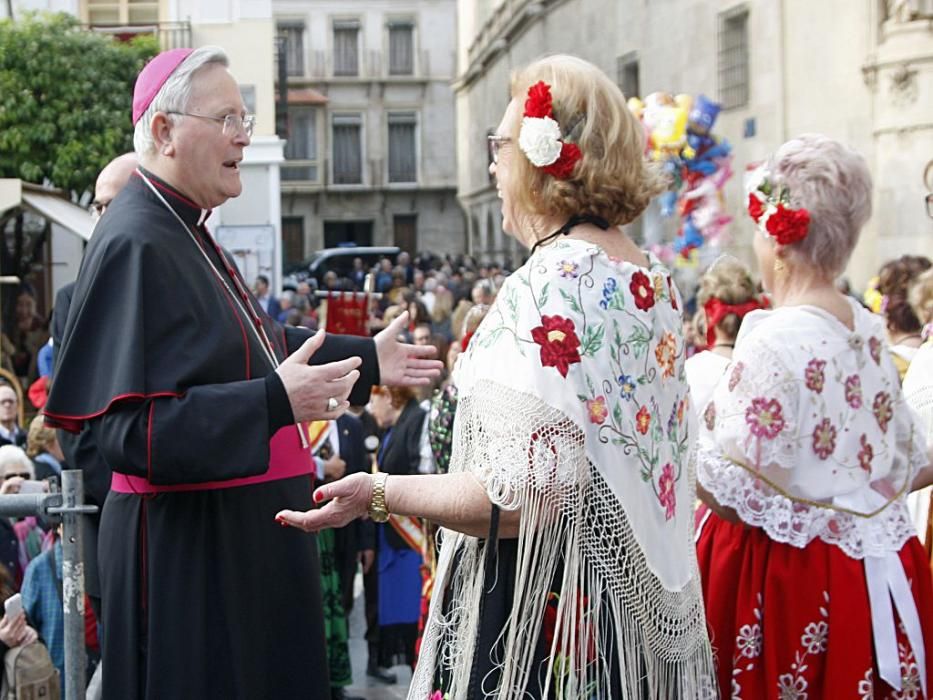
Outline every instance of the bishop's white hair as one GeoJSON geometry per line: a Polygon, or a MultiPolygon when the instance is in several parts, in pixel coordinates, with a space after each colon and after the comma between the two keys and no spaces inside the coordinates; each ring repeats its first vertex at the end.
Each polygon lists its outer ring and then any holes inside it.
{"type": "MultiPolygon", "coordinates": [[[[134,137],[134,150],[139,157],[154,154],[155,144],[151,131],[151,122],[157,112],[186,111],[192,92],[193,78],[200,69],[211,64],[218,64],[229,67],[229,60],[224,50],[216,46],[204,46],[193,51],[176,69],[162,86],[135,126],[134,137]]],[[[176,119],[171,114],[168,119],[176,119]]]]}

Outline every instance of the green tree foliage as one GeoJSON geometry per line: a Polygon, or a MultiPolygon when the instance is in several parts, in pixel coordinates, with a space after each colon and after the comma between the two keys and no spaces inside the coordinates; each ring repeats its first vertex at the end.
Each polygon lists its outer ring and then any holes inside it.
{"type": "Polygon", "coordinates": [[[48,182],[58,188],[70,191],[75,199],[92,190],[97,174],[113,157],[132,149],[131,102],[135,78],[147,60],[158,52],[156,37],[145,36],[126,43],[82,29],[75,18],[65,14],[28,14],[16,21],[0,20],[0,177],[13,177],[36,183],[48,182]]]}

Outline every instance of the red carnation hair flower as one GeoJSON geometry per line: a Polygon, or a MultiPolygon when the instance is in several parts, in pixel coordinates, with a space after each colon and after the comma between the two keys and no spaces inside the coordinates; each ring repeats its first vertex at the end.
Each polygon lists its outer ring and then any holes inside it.
{"type": "Polygon", "coordinates": [[[789,245],[800,241],[807,237],[810,218],[809,212],[805,209],[789,209],[778,203],[775,212],[767,219],[766,228],[769,234],[781,245],[789,245]]]}
{"type": "Polygon", "coordinates": [[[750,216],[756,223],[759,222],[764,212],[764,209],[760,200],[755,194],[751,193],[748,198],[748,202],[747,209],[750,216]]]}
{"type": "Polygon", "coordinates": [[[552,116],[553,102],[548,84],[543,81],[540,81],[530,87],[528,91],[525,103],[523,116],[528,117],[540,118],[552,116]]]}
{"type": "Polygon", "coordinates": [[[560,155],[557,161],[550,165],[542,168],[542,171],[560,180],[565,180],[570,178],[576,165],[582,158],[582,154],[578,146],[572,143],[563,142],[560,155]]]}

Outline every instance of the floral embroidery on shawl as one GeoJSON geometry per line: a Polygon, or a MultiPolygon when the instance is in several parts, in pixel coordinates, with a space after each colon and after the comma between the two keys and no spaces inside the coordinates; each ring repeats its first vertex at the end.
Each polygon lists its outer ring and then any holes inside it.
{"type": "Polygon", "coordinates": [[[902,495],[912,471],[922,465],[924,454],[922,438],[905,406],[890,354],[881,354],[879,321],[868,312],[855,307],[855,330],[849,330],[825,312],[811,307],[789,307],[771,311],[755,311],[746,318],[737,340],[732,369],[715,390],[702,425],[698,470],[699,482],[723,505],[735,508],[744,522],[764,528],[771,538],[803,547],[815,536],[842,547],[850,557],[861,558],[867,549],[874,552],[896,551],[912,533],[902,495]],[[876,513],[871,518],[851,514],[876,513]]]}
{"type": "MultiPolygon", "coordinates": [[[[714,677],[693,540],[692,494],[694,417],[688,401],[678,295],[667,270],[653,257],[648,268],[611,260],[597,245],[567,238],[540,249],[508,279],[457,365],[455,379],[460,390],[451,471],[471,471],[485,487],[492,502],[504,510],[521,509],[517,535],[522,554],[513,585],[513,599],[507,620],[496,622],[495,672],[482,691],[490,697],[519,697],[538,683],[548,684],[547,696],[578,700],[605,696],[612,682],[622,682],[634,700],[662,697],[712,697],[714,677]],[[535,661],[538,643],[548,645],[544,664],[535,661]],[[615,666],[606,660],[619,656],[622,678],[615,680],[615,666]],[[649,677],[635,676],[643,663],[653,670],[649,677]]],[[[481,539],[444,531],[435,595],[411,689],[412,697],[429,697],[439,673],[452,700],[466,698],[474,654],[493,652],[476,647],[479,599],[488,588],[481,539]]]]}

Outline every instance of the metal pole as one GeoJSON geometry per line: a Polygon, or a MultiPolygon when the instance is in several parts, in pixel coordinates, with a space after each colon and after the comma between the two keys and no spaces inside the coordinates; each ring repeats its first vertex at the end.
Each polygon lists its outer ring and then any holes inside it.
{"type": "Polygon", "coordinates": [[[85,700],[86,656],[84,628],[85,596],[82,544],[79,533],[80,525],[80,507],[83,503],[83,473],[79,470],[63,470],[62,475],[62,492],[64,507],[62,514],[63,526],[63,560],[62,564],[65,641],[65,695],[71,700],[85,700]]]}

